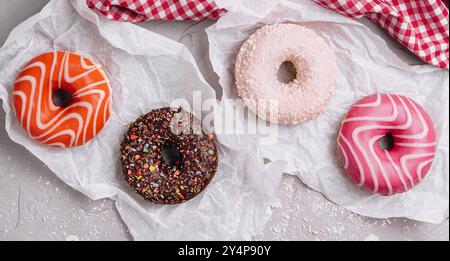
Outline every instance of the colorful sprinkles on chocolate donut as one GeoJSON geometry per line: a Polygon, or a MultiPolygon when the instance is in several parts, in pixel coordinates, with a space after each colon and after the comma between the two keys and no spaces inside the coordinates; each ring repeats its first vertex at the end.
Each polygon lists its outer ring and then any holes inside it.
{"type": "Polygon", "coordinates": [[[121,145],[121,159],[123,172],[128,183],[134,190],[146,199],[158,204],[175,204],[184,202],[198,195],[209,183],[216,173],[218,161],[218,157],[213,134],[205,135],[200,124],[196,122],[192,114],[187,113],[181,109],[160,108],[140,117],[130,125],[121,145]]]}

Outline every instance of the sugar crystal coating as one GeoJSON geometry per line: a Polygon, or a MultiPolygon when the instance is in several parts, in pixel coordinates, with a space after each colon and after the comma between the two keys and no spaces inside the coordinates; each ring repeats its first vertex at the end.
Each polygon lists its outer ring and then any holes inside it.
{"type": "Polygon", "coordinates": [[[330,99],[335,88],[336,76],[336,63],[334,54],[324,40],[311,30],[297,24],[276,24],[265,26],[255,32],[242,46],[237,57],[235,68],[235,78],[239,96],[243,99],[247,106],[263,119],[286,125],[294,125],[314,118],[324,110],[330,99]],[[295,79],[288,83],[278,81],[277,74],[281,64],[287,61],[292,62],[297,72],[295,79]],[[270,106],[271,100],[276,102],[277,106],[270,106]]]}

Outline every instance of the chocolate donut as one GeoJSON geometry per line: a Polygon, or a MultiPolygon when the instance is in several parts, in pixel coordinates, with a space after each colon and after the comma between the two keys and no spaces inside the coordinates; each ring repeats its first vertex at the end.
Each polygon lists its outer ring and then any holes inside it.
{"type": "Polygon", "coordinates": [[[166,108],[154,109],[149,113],[138,118],[135,122],[131,124],[121,144],[121,155],[122,169],[126,180],[131,188],[146,199],[159,204],[175,204],[184,202],[194,197],[204,190],[216,173],[218,162],[218,155],[213,134],[205,135],[200,124],[194,119],[193,115],[180,109],[166,108]]]}

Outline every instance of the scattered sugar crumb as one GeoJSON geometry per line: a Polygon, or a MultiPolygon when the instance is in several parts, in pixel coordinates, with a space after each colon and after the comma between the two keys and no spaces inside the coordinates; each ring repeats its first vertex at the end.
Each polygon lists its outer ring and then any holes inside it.
{"type": "Polygon", "coordinates": [[[373,234],[369,234],[364,240],[365,241],[380,241],[379,237],[373,234]]]}

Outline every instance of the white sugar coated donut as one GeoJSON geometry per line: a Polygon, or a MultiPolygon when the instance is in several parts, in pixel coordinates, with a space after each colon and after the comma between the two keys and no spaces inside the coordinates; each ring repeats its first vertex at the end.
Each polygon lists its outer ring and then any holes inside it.
{"type": "Polygon", "coordinates": [[[334,54],[325,41],[313,31],[302,26],[294,24],[281,23],[281,24],[267,25],[258,30],[244,43],[239,52],[235,67],[235,74],[238,93],[248,107],[260,117],[265,120],[285,125],[295,125],[311,119],[320,114],[326,107],[334,91],[336,79],[336,63],[334,54]],[[285,83],[279,81],[277,76],[280,66],[285,62],[291,62],[296,70],[296,76],[292,81],[285,83]]]}

